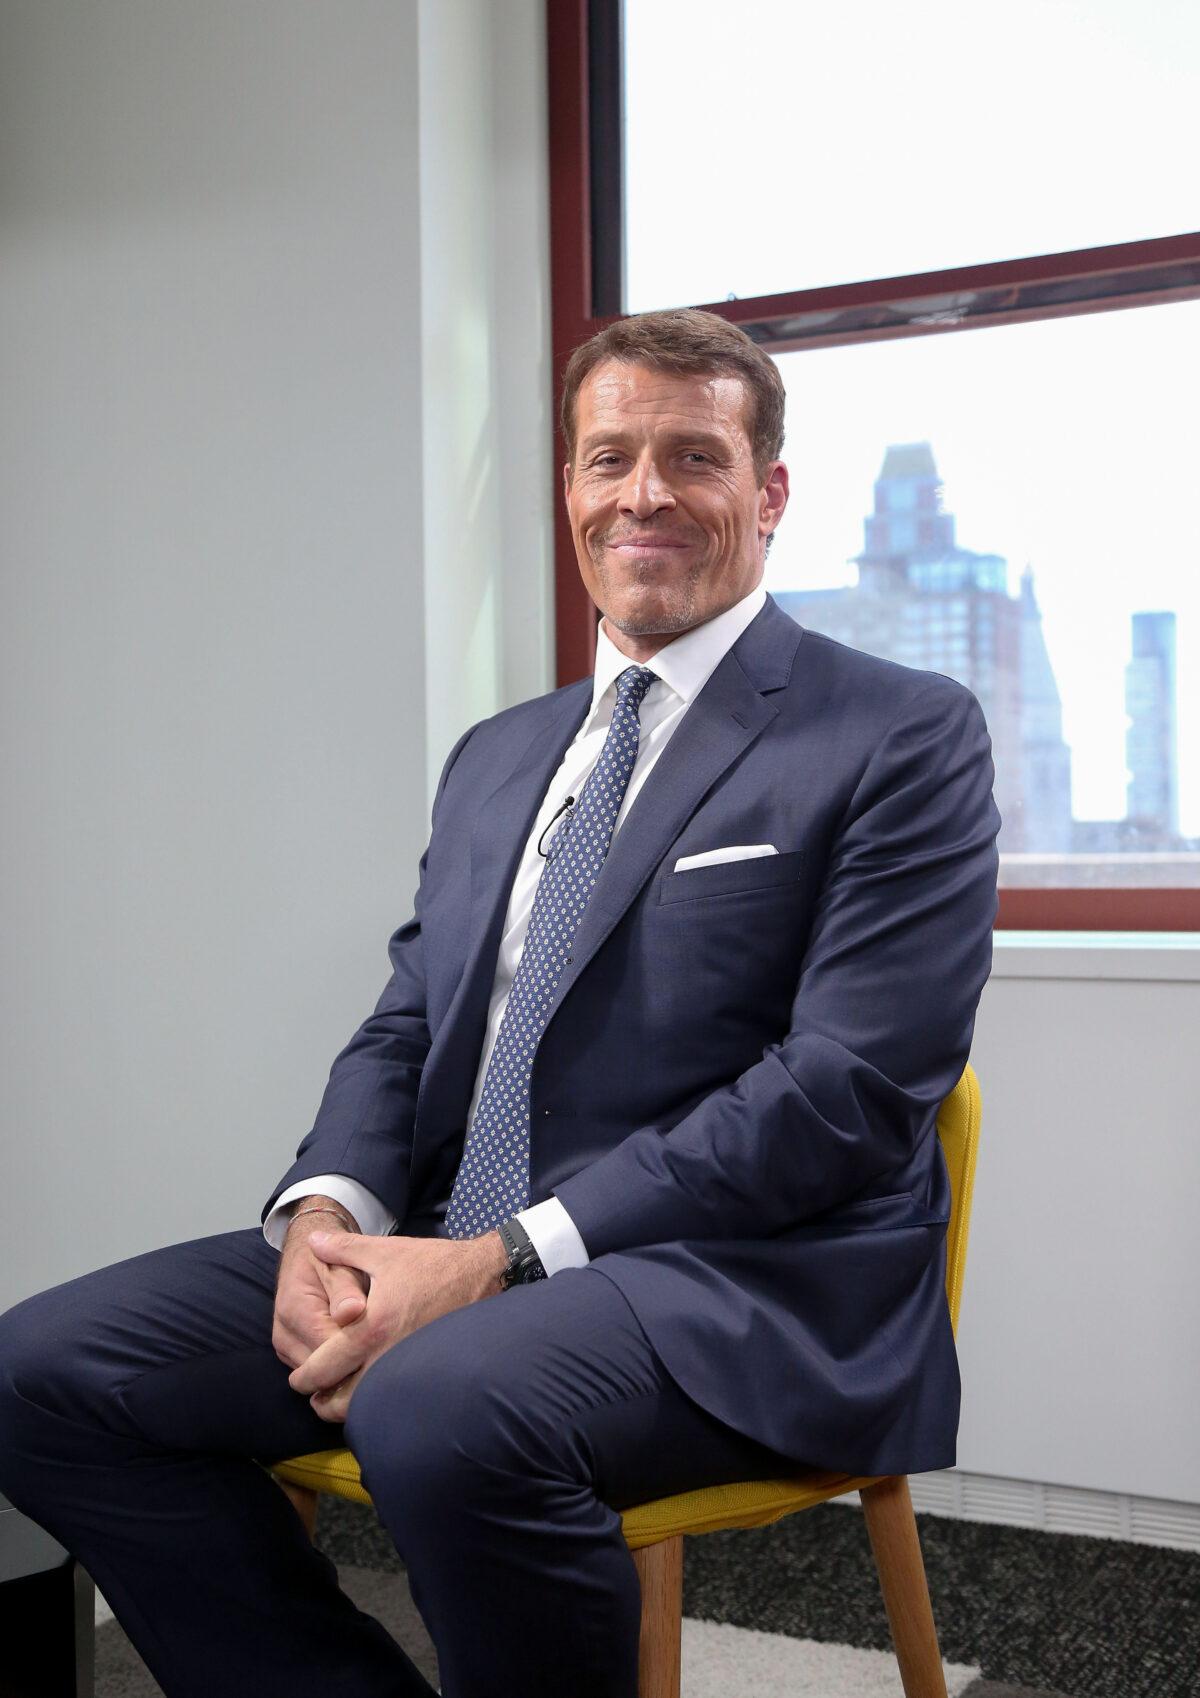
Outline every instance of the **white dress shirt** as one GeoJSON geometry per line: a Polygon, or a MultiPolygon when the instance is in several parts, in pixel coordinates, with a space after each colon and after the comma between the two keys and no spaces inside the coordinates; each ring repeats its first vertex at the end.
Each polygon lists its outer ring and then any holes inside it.
{"type": "MultiPolygon", "coordinates": [[[[487,1025],[467,1122],[472,1123],[526,936],[537,886],[545,862],[536,849],[541,836],[568,796],[577,798],[604,745],[616,699],[616,678],[633,662],[610,641],[603,619],[599,626],[591,708],[550,783],[531,830],[512,886],[492,987],[487,1025]]],[[[714,670],[765,604],[766,592],[760,585],[729,609],[670,642],[643,665],[656,675],[640,707],[638,754],[614,828],[614,837],[681,719],[714,670]]],[[[300,1197],[321,1193],[344,1205],[365,1234],[389,1234],[397,1219],[371,1190],[346,1175],[328,1174],[300,1182],[283,1191],[263,1226],[268,1242],[281,1249],[287,1230],[286,1206],[300,1197]]],[[[516,1213],[550,1276],[566,1267],[586,1265],[589,1258],[580,1235],[560,1201],[553,1197],[516,1213]]]]}

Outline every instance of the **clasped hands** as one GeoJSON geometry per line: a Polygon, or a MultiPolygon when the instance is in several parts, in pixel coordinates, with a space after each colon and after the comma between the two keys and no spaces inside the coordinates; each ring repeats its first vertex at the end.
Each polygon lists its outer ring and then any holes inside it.
{"type": "Polygon", "coordinates": [[[469,1239],[368,1236],[348,1231],[328,1231],[329,1216],[312,1215],[290,1227],[281,1257],[272,1338],[276,1355],[292,1369],[288,1382],[296,1392],[306,1395],[316,1415],[331,1423],[344,1423],[355,1388],[370,1365],[396,1342],[440,1315],[502,1290],[498,1279],[508,1260],[497,1231],[469,1239]]]}

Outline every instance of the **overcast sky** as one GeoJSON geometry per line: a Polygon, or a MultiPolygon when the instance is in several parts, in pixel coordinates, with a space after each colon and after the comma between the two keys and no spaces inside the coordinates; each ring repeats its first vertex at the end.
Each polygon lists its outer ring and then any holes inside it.
{"type": "MultiPolygon", "coordinates": [[[[626,0],[628,303],[631,310],[911,272],[1200,228],[1194,113],[1200,110],[1200,3],[1180,0],[1009,0],[1001,12],[976,0],[923,0],[907,7],[850,0],[833,9],[787,0],[626,0]]],[[[930,441],[963,546],[1007,556],[1011,589],[1031,561],[1072,747],[1076,816],[1117,817],[1125,813],[1124,672],[1133,610],[1172,608],[1179,618],[1181,828],[1200,836],[1200,435],[1195,397],[1200,360],[1200,302],[784,355],[792,500],[768,566],[768,588],[800,588],[849,581],[845,560],[862,546],[862,519],[889,442],[930,441]]]]}

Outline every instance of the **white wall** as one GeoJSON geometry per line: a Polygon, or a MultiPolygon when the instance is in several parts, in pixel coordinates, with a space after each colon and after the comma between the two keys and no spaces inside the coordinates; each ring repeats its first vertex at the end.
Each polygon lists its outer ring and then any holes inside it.
{"type": "Polygon", "coordinates": [[[548,366],[543,57],[539,0],[508,0],[502,36],[485,1],[245,0],[10,0],[0,17],[0,325],[3,733],[0,923],[5,940],[0,1116],[9,1235],[0,1271],[0,1308],[33,1290],[154,1244],[251,1223],[316,1110],[329,1063],[383,987],[388,933],[409,911],[436,764],[467,720],[548,686],[548,440],[539,448],[548,366]],[[468,236],[472,244],[469,315],[442,288],[468,236]],[[488,376],[486,409],[459,384],[466,364],[488,376]],[[445,658],[472,597],[466,664],[445,658]],[[505,439],[497,395],[504,390],[519,441],[505,439]],[[470,112],[470,140],[452,138],[470,112]]]}
{"type": "Polygon", "coordinates": [[[959,1339],[964,1388],[958,1467],[973,1472],[1200,1504],[1200,1447],[1195,1443],[1200,1392],[1200,1281],[1196,1277],[1200,1154],[1194,1102],[1195,1035],[1200,1031],[1200,937],[998,935],[995,969],[981,1004],[973,1056],[983,1095],[983,1125],[959,1339]]]}

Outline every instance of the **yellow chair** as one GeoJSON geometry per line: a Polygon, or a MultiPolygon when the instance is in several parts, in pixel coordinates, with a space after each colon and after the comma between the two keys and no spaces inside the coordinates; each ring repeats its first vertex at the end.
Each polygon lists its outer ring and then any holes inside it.
{"type": "MultiPolygon", "coordinates": [[[[622,1514],[623,1532],[634,1557],[643,1591],[639,1657],[639,1698],[679,1698],[682,1597],[682,1536],[729,1528],[747,1529],[769,1523],[855,1489],[859,1490],[906,1698],[947,1698],[919,1541],[906,1476],[866,1477],[811,1471],[797,1477],[703,1488],[633,1507],[622,1514]]],[[[937,1124],[952,1187],[952,1211],[947,1234],[946,1292],[953,1326],[957,1329],[981,1114],[978,1080],[969,1066],[939,1111],[937,1124]]],[[[275,1465],[272,1471],[301,1514],[311,1537],[320,1491],[369,1504],[352,1452],[344,1449],[300,1457],[275,1465]]]]}

